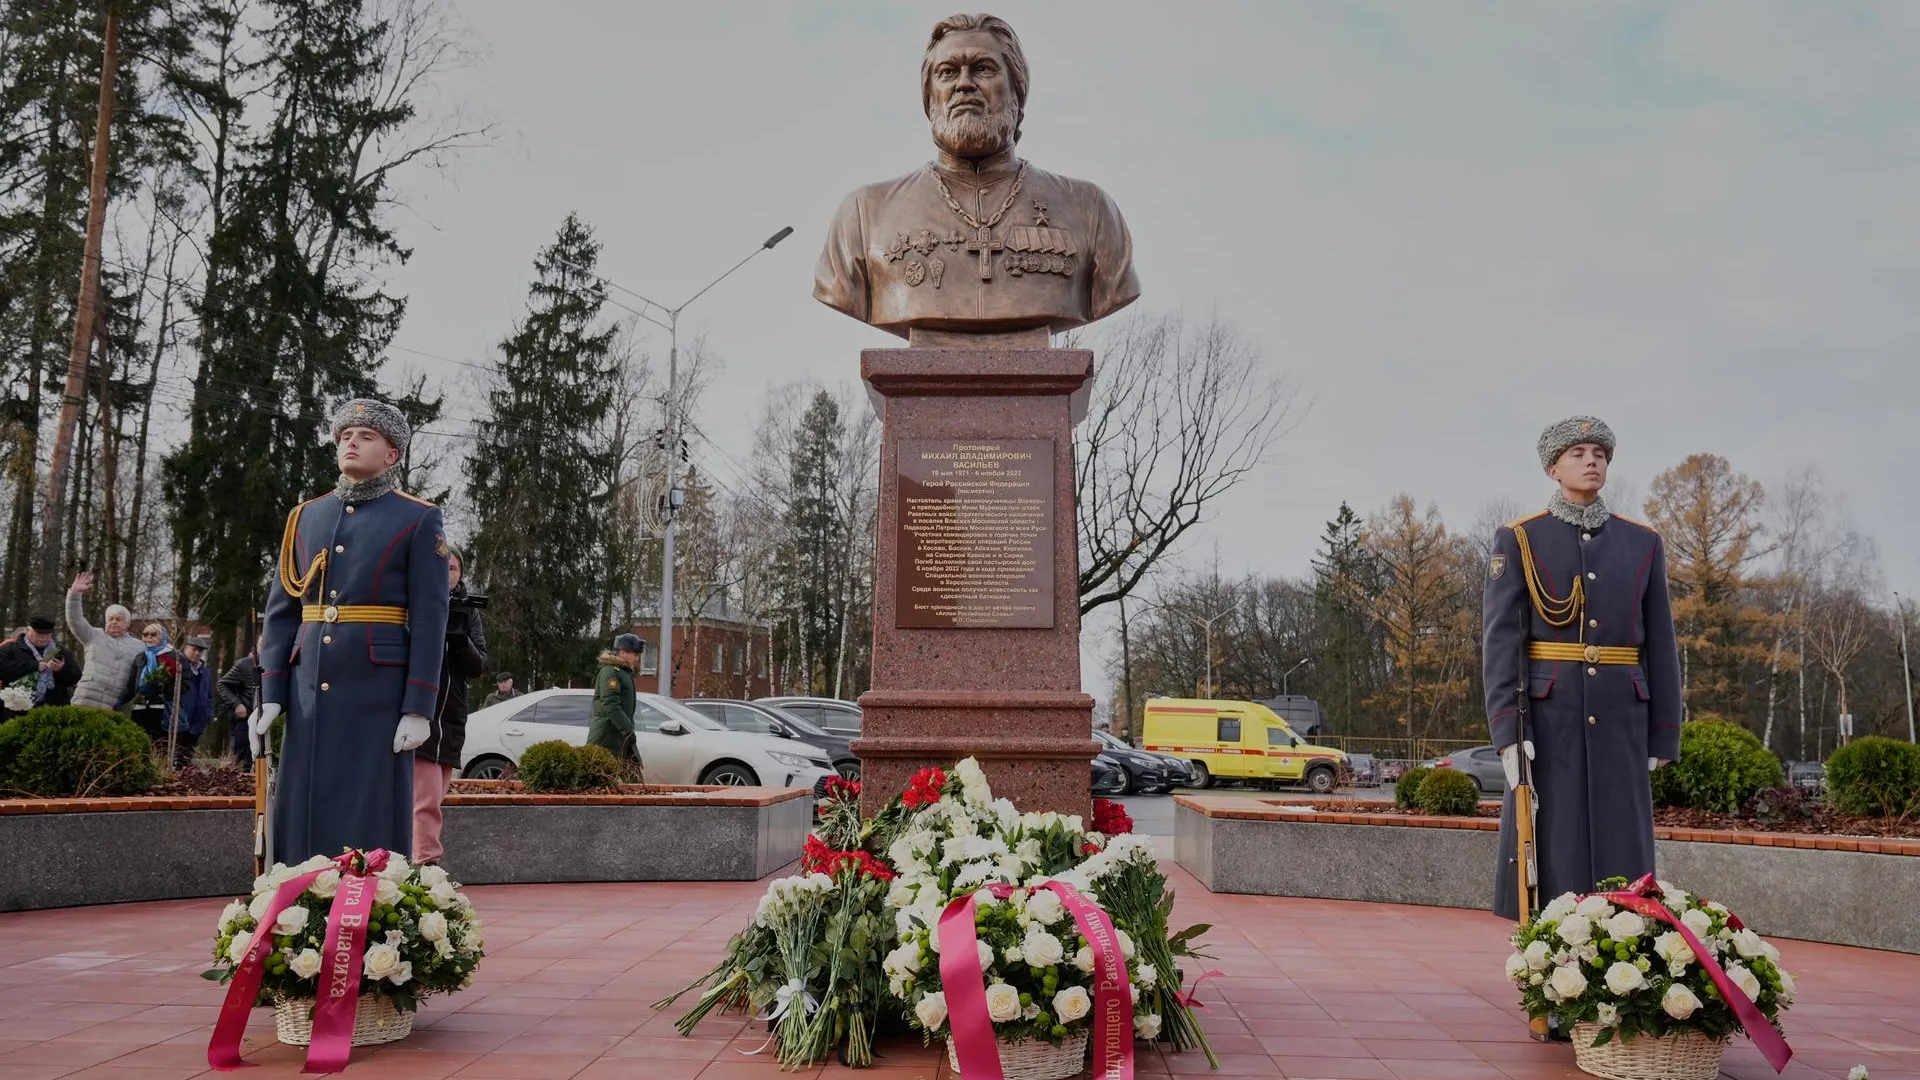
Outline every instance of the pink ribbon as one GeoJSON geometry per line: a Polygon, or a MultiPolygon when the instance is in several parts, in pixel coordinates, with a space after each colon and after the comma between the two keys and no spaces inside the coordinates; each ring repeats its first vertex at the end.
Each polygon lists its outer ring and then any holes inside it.
{"type": "MultiPolygon", "coordinates": [[[[1777,1073],[1782,1072],[1792,1057],[1792,1050],[1777,1030],[1747,995],[1731,981],[1704,943],[1656,897],[1661,893],[1653,876],[1649,874],[1636,881],[1625,891],[1600,893],[1604,899],[1643,916],[1670,926],[1680,934],[1736,1016],[1753,1043],[1777,1073]]],[[[1730,916],[1729,925],[1738,929],[1745,928],[1730,916]]]]}
{"type": "Polygon", "coordinates": [[[1190,990],[1184,994],[1177,988],[1173,990],[1172,997],[1178,1004],[1189,1009],[1211,1009],[1206,1004],[1198,999],[1197,992],[1200,985],[1209,979],[1223,977],[1225,972],[1218,970],[1212,970],[1199,975],[1194,981],[1190,990]]]}
{"type": "MultiPolygon", "coordinates": [[[[988,1008],[975,928],[975,894],[971,893],[951,901],[939,919],[940,970],[956,1057],[965,1080],[1005,1080],[988,1008]]],[[[1048,882],[1036,887],[1054,892],[1073,917],[1077,928],[1089,943],[1094,959],[1094,989],[1093,1080],[1133,1080],[1132,1003],[1125,962],[1119,948],[1116,929],[1104,911],[1080,893],[1061,882],[1048,882]]],[[[995,898],[1004,900],[1015,891],[1011,885],[993,884],[985,887],[995,898]]]]}
{"type": "Polygon", "coordinates": [[[253,1066],[241,1058],[240,1046],[249,1013],[255,1004],[264,975],[264,962],[274,949],[272,927],[283,910],[294,905],[315,879],[331,870],[339,872],[341,880],[330,907],[323,956],[322,982],[316,1003],[305,1072],[328,1073],[343,1071],[350,1056],[364,950],[364,933],[377,894],[370,877],[385,867],[389,855],[384,849],[365,854],[350,850],[335,858],[332,864],[288,880],[280,885],[259,921],[248,948],[229,985],[208,1049],[208,1064],[216,1070],[230,1071],[253,1066]]]}

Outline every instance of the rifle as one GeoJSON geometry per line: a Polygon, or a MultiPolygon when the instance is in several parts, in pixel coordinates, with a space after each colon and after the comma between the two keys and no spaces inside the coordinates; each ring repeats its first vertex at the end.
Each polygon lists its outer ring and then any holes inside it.
{"type": "MultiPolygon", "coordinates": [[[[272,819],[273,785],[272,734],[270,730],[263,738],[260,752],[253,761],[255,782],[254,807],[256,813],[254,843],[255,876],[260,877],[273,864],[272,819]]],[[[253,716],[260,708],[262,695],[257,689],[253,695],[253,709],[243,722],[250,724],[253,716]]]]}
{"type": "MultiPolygon", "coordinates": [[[[1529,602],[1523,599],[1516,608],[1521,631],[1517,663],[1519,680],[1516,692],[1517,757],[1520,781],[1512,788],[1516,845],[1518,914],[1521,924],[1528,922],[1539,909],[1537,853],[1535,831],[1536,802],[1534,798],[1530,759],[1525,749],[1530,719],[1530,680],[1526,644],[1529,621],[1529,602]]],[[[1530,1017],[1529,1024],[1531,1036],[1540,1042],[1550,1039],[1551,1017],[1530,1017]]]]}

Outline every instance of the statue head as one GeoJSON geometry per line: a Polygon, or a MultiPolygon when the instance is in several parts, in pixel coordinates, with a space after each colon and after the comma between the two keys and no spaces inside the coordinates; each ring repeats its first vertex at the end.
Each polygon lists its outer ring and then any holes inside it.
{"type": "Polygon", "coordinates": [[[934,26],[923,59],[921,78],[923,108],[931,124],[934,141],[943,151],[968,160],[988,157],[1011,148],[1019,138],[1028,90],[1028,67],[1016,33],[1006,21],[988,14],[957,14],[942,20],[934,26]]]}

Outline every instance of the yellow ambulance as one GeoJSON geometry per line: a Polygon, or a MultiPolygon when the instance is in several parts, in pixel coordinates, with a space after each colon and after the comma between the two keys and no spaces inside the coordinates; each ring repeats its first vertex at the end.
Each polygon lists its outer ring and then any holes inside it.
{"type": "Polygon", "coordinates": [[[1207,788],[1215,777],[1256,782],[1303,783],[1317,794],[1333,793],[1346,754],[1338,749],[1312,745],[1295,733],[1285,720],[1257,701],[1151,698],[1145,702],[1142,748],[1148,752],[1172,755],[1189,761],[1195,771],[1195,787],[1207,788]]]}

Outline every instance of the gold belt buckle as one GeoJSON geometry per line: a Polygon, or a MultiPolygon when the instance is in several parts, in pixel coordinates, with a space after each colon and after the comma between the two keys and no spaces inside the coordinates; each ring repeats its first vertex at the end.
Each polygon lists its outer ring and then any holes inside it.
{"type": "Polygon", "coordinates": [[[327,605],[323,611],[323,621],[330,624],[338,621],[340,614],[339,608],[335,605],[327,605]]]}
{"type": "Polygon", "coordinates": [[[1586,645],[1584,652],[1584,657],[1586,662],[1590,664],[1596,663],[1599,659],[1600,655],[1600,648],[1596,645],[1586,645]]]}

